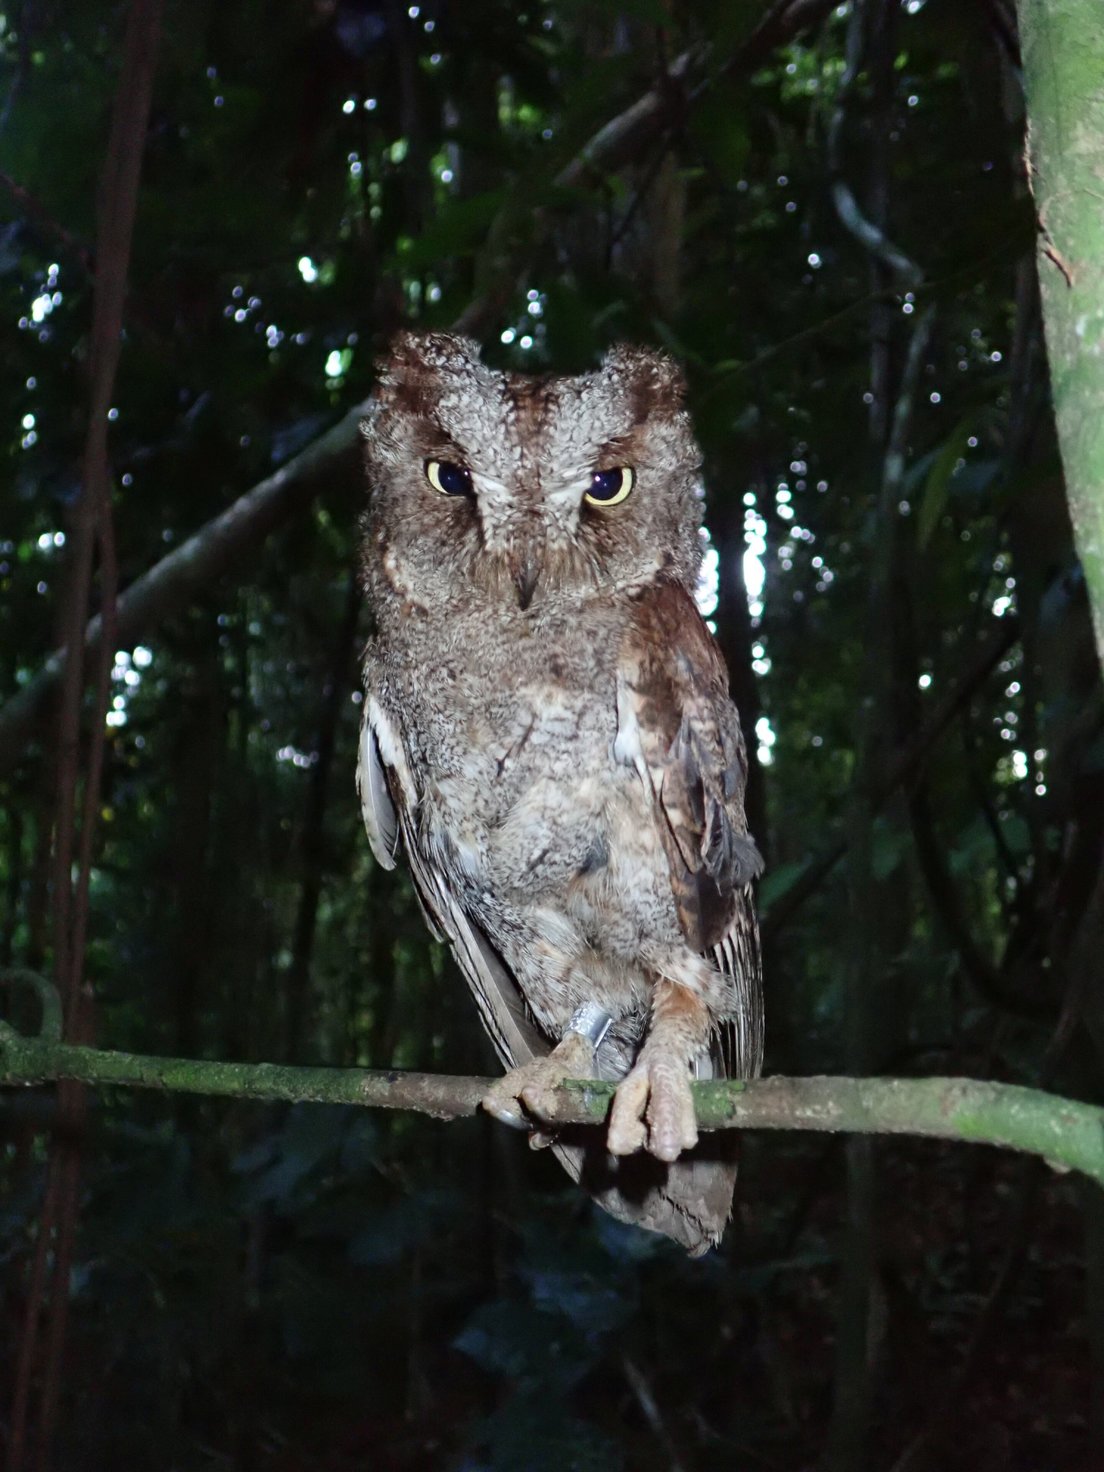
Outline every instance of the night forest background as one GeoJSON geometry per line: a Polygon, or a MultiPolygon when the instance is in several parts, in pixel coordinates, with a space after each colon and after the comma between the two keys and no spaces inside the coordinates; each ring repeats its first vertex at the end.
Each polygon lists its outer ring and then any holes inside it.
{"type": "MultiPolygon", "coordinates": [[[[55,978],[73,1038],[151,1054],[483,1074],[497,1071],[465,986],[423,924],[407,879],[373,865],[353,788],[365,619],[354,570],[363,487],[355,431],[378,351],[402,324],[464,328],[497,365],[578,372],[617,339],[663,345],[684,365],[706,463],[714,619],[753,756],[750,823],[763,851],[768,1073],[976,1076],[1101,1100],[1100,875],[1104,787],[1100,675],[1066,507],[1041,329],[1016,18],[1009,0],[585,0],[300,0],[296,3],[21,0],[0,18],[0,908],[1,1015],[26,1034],[40,1025],[32,973],[55,978]],[[76,684],[46,662],[92,611],[107,625],[76,684]]],[[[6,1090],[0,1108],[0,1427],[10,1466],[300,1472],[428,1468],[536,1472],[570,1469],[1086,1469],[1098,1467],[1104,1420],[1104,1204],[1097,1188],[1028,1157],[927,1140],[748,1132],[734,1219],[721,1250],[699,1261],[601,1215],[548,1158],[484,1117],[443,1124],[412,1114],[68,1086],[6,1090]]]]}

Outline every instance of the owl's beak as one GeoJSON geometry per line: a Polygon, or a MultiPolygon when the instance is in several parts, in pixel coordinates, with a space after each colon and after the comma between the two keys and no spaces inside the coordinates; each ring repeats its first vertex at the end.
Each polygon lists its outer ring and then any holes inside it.
{"type": "Polygon", "coordinates": [[[519,608],[523,611],[529,607],[541,574],[541,562],[538,556],[533,553],[526,553],[517,558],[512,567],[513,580],[517,591],[519,608]]]}

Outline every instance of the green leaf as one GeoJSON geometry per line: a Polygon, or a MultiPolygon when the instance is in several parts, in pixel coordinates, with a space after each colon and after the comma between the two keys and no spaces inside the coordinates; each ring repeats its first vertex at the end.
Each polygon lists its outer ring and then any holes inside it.
{"type": "Polygon", "coordinates": [[[919,548],[925,549],[945,510],[952,491],[959,497],[979,497],[987,491],[1001,468],[1001,460],[995,456],[980,458],[971,454],[970,440],[979,434],[990,416],[986,409],[973,409],[962,418],[939,449],[915,462],[906,482],[911,491],[923,480],[917,535],[919,548]]]}
{"type": "Polygon", "coordinates": [[[917,526],[918,547],[925,549],[945,509],[951,481],[958,461],[964,459],[969,439],[976,431],[977,413],[972,413],[959,421],[932,461],[923,490],[917,526]]]}

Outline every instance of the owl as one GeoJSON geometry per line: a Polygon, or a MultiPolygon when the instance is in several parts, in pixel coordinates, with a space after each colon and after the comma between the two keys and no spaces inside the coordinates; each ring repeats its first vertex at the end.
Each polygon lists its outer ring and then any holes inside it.
{"type": "Polygon", "coordinates": [[[456,335],[403,333],[390,348],[364,429],[370,496],[363,537],[363,577],[377,629],[366,655],[358,788],[373,853],[389,869],[403,852],[430,928],[451,947],[506,1071],[482,1102],[494,1116],[533,1131],[607,1211],[701,1253],[720,1238],[731,1209],[736,1164],[724,1136],[698,1140],[690,1080],[757,1074],[762,1054],[761,969],[751,885],[762,865],[745,820],[746,753],[722,660],[694,599],[702,554],[700,461],[677,368],[662,354],[626,345],[610,349],[597,370],[577,377],[526,377],[485,366],[476,343],[456,335]],[[618,1081],[605,1132],[541,1130],[551,1092],[565,1077],[618,1081]]]}

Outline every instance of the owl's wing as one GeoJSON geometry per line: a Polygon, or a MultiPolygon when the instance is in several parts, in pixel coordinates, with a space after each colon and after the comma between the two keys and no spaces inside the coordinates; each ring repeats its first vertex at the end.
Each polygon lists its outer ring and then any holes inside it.
{"type": "Polygon", "coordinates": [[[433,936],[447,941],[475,997],[481,1018],[501,1059],[508,1068],[548,1051],[549,1045],[529,1018],[518,986],[487,938],[462,908],[442,871],[427,857],[417,839],[418,793],[398,730],[373,693],[366,694],[357,770],[357,785],[367,832],[375,857],[383,868],[394,869],[400,842],[405,849],[420,905],[433,936]]]}
{"type": "MultiPolygon", "coordinates": [[[[419,901],[431,930],[440,939],[447,939],[477,1002],[481,1018],[506,1068],[549,1052],[549,1043],[529,1020],[518,986],[480,928],[468,917],[439,869],[426,857],[417,839],[417,789],[396,725],[369,690],[366,696],[357,771],[357,785],[371,846],[381,867],[394,868],[400,844],[405,848],[419,901]]],[[[589,1131],[557,1141],[551,1146],[562,1167],[618,1220],[663,1233],[696,1255],[719,1240],[731,1207],[735,1166],[725,1153],[729,1147],[719,1136],[702,1143],[692,1157],[668,1165],[647,1154],[615,1161],[589,1131]]]]}
{"type": "Polygon", "coordinates": [[[748,832],[744,810],[747,758],[723,660],[689,593],[678,583],[661,579],[638,595],[619,655],[617,755],[636,766],[652,798],[669,871],[680,927],[693,949],[709,955],[734,988],[724,1059],[725,1070],[741,1077],[758,1073],[762,1054],[761,961],[750,884],[761,870],[761,859],[748,832]]]}

